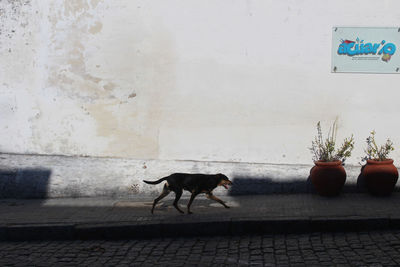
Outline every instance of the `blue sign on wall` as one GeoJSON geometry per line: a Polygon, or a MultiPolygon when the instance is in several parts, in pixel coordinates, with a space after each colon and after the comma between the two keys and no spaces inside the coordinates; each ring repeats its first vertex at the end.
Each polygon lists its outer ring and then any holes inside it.
{"type": "Polygon", "coordinates": [[[400,27],[334,27],[332,38],[332,64],[331,68],[332,72],[353,72],[376,73],[395,73],[400,74],[400,27]]]}

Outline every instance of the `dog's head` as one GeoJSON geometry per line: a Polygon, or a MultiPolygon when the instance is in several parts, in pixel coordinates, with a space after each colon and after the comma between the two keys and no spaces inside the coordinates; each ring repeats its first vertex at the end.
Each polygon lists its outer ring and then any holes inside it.
{"type": "Polygon", "coordinates": [[[227,189],[228,189],[228,185],[232,185],[232,183],[228,178],[228,177],[223,174],[219,173],[221,174],[217,174],[217,175],[220,180],[218,184],[218,186],[222,186],[227,189]]]}

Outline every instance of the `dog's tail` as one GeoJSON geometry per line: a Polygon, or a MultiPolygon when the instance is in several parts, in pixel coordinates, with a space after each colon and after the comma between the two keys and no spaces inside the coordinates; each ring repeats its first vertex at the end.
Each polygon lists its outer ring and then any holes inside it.
{"type": "Polygon", "coordinates": [[[146,182],[144,183],[155,185],[153,184],[158,184],[167,179],[167,177],[163,177],[165,178],[162,178],[156,181],[149,181],[143,180],[143,182],[146,182]]]}

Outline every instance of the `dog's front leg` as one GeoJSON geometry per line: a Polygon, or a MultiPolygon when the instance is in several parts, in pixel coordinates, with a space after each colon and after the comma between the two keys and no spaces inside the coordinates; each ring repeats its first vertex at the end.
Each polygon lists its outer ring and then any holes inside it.
{"type": "Polygon", "coordinates": [[[193,191],[191,197],[187,206],[188,212],[188,214],[192,214],[191,210],[190,212],[190,207],[194,199],[199,193],[195,191],[193,191]]]}
{"type": "Polygon", "coordinates": [[[231,208],[225,204],[224,201],[223,201],[215,196],[210,192],[211,193],[207,193],[206,196],[208,198],[216,201],[223,205],[225,208],[231,208]]]}

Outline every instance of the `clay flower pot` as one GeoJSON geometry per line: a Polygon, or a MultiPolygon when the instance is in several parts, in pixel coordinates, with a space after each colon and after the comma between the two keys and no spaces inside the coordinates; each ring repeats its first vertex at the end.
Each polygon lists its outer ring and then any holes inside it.
{"type": "Polygon", "coordinates": [[[390,160],[381,161],[371,160],[367,160],[367,163],[363,169],[361,174],[365,181],[366,186],[369,192],[374,195],[381,196],[386,196],[390,195],[393,191],[396,183],[398,179],[398,172],[397,168],[393,165],[393,160],[389,159],[390,160]]]}
{"type": "Polygon", "coordinates": [[[311,169],[310,176],[311,181],[315,188],[318,193],[323,196],[335,196],[339,194],[343,187],[345,183],[346,179],[346,173],[341,161],[327,162],[320,161],[316,161],[315,166],[311,169]]]}

